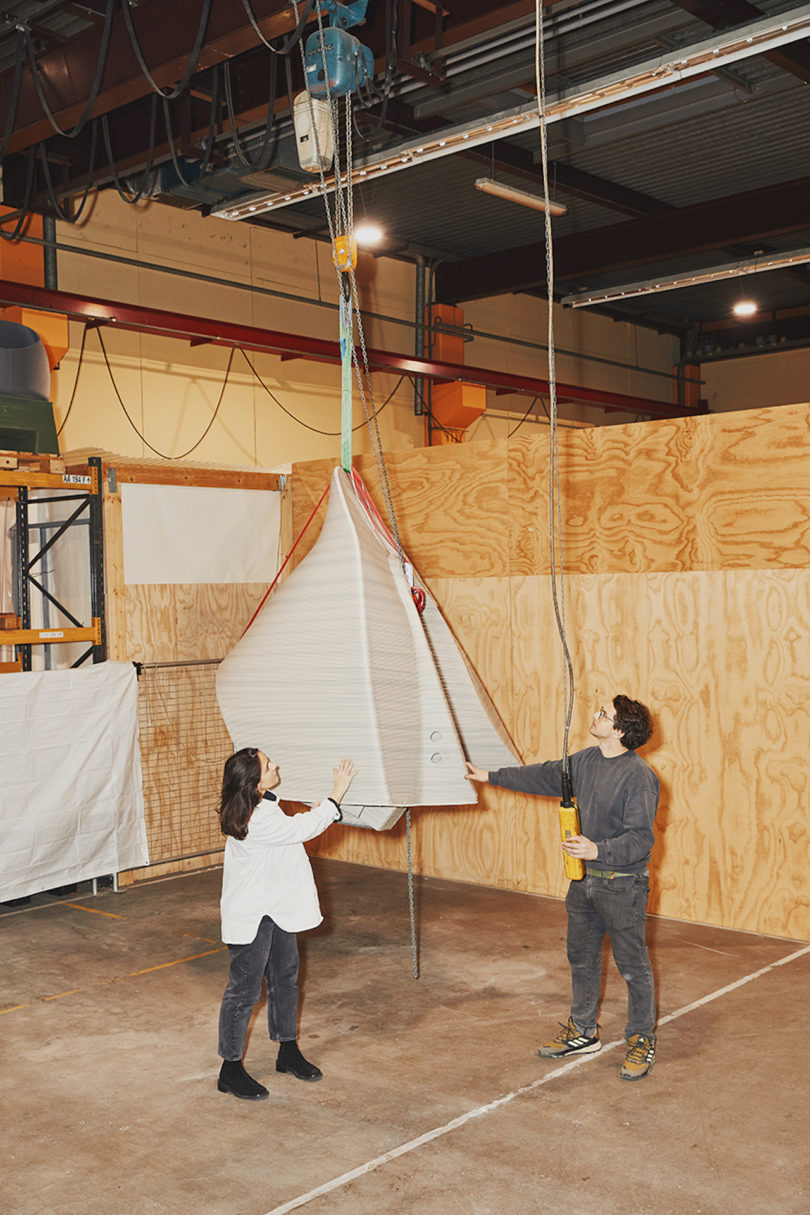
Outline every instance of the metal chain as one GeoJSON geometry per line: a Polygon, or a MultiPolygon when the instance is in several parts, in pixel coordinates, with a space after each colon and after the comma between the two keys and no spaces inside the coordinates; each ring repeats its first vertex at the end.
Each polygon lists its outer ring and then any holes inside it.
{"type": "Polygon", "coordinates": [[[353,233],[353,159],[351,94],[347,93],[345,99],[346,160],[346,170],[347,188],[346,192],[347,210],[347,235],[353,233]]]}
{"type": "MultiPolygon", "coordinates": [[[[383,449],[371,384],[356,278],[353,265],[350,269],[351,291],[363,363],[357,359],[356,349],[353,358],[358,388],[389,522],[403,571],[407,565],[402,545],[383,453],[383,449]],[[369,410],[366,386],[373,406],[369,410]]],[[[307,86],[307,92],[322,194],[331,242],[334,248],[342,201],[341,196],[338,141],[335,137],[335,215],[334,222],[329,204],[324,170],[322,164],[311,93],[307,86]]],[[[351,129],[351,99],[347,94],[347,140],[346,191],[353,216],[353,163],[351,129]]],[[[326,88],[334,135],[338,134],[339,124],[330,90],[325,51],[324,34],[320,5],[316,9],[326,88]]],[[[305,83],[307,79],[303,40],[298,43],[305,83]]],[[[338,288],[342,289],[340,270],[335,266],[338,288]]],[[[292,0],[294,12],[298,20],[298,0],[292,0]]]]}
{"type": "MultiPolygon", "coordinates": [[[[335,103],[332,99],[327,68],[321,8],[319,3],[316,8],[322,58],[335,147],[335,211],[334,222],[329,204],[311,93],[308,87],[303,39],[298,42],[314,140],[320,182],[331,243],[334,250],[341,217],[344,221],[343,232],[351,237],[352,227],[347,225],[348,216],[353,220],[353,171],[351,109],[351,94],[346,94],[346,202],[342,199],[339,160],[339,119],[335,103]]],[[[385,461],[373,395],[355,272],[350,260],[349,267],[351,294],[363,361],[359,360],[353,342],[353,361],[362,405],[386,509],[403,571],[406,567],[385,461]],[[372,405],[370,412],[366,392],[367,382],[372,405]]],[[[406,829],[409,909],[413,970],[414,979],[419,977],[413,886],[410,809],[406,809],[406,829]]],[[[339,290],[342,294],[341,273],[333,257],[339,290]]],[[[298,2],[292,0],[293,10],[298,21],[298,2]]]]}
{"type": "Polygon", "coordinates": [[[355,274],[352,266],[350,273],[358,336],[362,355],[362,367],[355,354],[355,367],[359,391],[366,421],[372,441],[372,450],[385,502],[387,514],[396,545],[401,565],[405,570],[406,562],[400,537],[383,451],[376,410],[373,405],[370,413],[364,389],[364,377],[369,383],[369,395],[371,395],[370,374],[355,274]]]}
{"type": "Polygon", "coordinates": [[[414,979],[419,979],[419,969],[415,918],[412,860],[411,847],[411,810],[406,808],[406,826],[408,889],[411,941],[413,974],[414,979]]]}

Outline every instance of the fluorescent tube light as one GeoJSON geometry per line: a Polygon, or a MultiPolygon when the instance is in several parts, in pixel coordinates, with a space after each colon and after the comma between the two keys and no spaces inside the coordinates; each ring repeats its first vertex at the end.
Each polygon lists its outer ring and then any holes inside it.
{"type": "MultiPolygon", "coordinates": [[[[486,193],[520,205],[545,212],[546,208],[545,199],[538,195],[517,189],[489,178],[479,178],[474,182],[476,189],[486,193]]],[[[567,214],[567,206],[551,201],[548,208],[550,215],[560,216],[567,214]]]]}
{"type": "Polygon", "coordinates": [[[648,280],[622,284],[592,291],[584,291],[566,296],[561,301],[564,306],[581,307],[714,282],[767,271],[782,269],[810,262],[810,247],[779,254],[762,254],[749,260],[719,265],[691,273],[687,271],[671,277],[658,277],[648,280]]]}

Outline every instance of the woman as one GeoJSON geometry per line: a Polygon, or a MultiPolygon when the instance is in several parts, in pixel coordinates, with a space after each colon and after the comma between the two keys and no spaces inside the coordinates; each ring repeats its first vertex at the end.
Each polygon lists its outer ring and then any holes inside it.
{"type": "Polygon", "coordinates": [[[222,832],[226,837],[221,905],[222,937],[230,952],[230,972],[220,1011],[218,1053],[223,1059],[217,1089],[248,1101],[268,1098],[268,1090],[245,1071],[242,1062],[246,1033],[252,1010],[260,996],[262,979],[266,980],[269,1036],[280,1043],[275,1070],[309,1081],[319,1080],[323,1073],[303,1057],[297,1045],[298,957],[296,933],[317,926],[322,920],[313,873],[302,842],[317,837],[333,822],[341,819],[340,802],[356,774],[352,761],[344,758],[335,769],[332,795],[310,810],[290,817],[283,812],[272,790],[280,783],[279,767],[257,748],[245,748],[230,756],[225,765],[219,814],[222,832]]]}

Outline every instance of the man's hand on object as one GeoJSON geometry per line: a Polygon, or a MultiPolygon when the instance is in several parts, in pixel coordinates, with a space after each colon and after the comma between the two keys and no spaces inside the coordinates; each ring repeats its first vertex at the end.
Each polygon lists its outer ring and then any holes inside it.
{"type": "Polygon", "coordinates": [[[588,838],[581,835],[575,835],[562,842],[562,848],[569,856],[583,860],[595,860],[598,856],[598,848],[596,844],[588,838]]]}
{"type": "Polygon", "coordinates": [[[488,783],[488,772],[477,767],[467,760],[466,765],[467,770],[464,777],[471,782],[484,783],[488,783]]]}

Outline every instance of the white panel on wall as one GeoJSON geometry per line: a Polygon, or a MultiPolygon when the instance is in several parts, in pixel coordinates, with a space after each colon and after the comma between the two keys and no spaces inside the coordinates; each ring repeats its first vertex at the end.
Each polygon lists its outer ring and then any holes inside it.
{"type": "Polygon", "coordinates": [[[121,485],[125,584],[270,583],[278,570],[280,526],[280,493],[276,491],[125,483],[121,485]]]}

